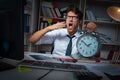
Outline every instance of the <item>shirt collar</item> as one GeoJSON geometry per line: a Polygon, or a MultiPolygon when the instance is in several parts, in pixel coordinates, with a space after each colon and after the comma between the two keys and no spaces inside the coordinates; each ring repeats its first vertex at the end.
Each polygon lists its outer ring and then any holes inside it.
{"type": "MultiPolygon", "coordinates": [[[[74,35],[75,37],[79,37],[80,36],[80,32],[78,30],[74,35]]],[[[67,31],[67,35],[70,35],[68,33],[67,31]]],[[[66,30],[67,30],[67,29],[66,28],[66,30]]]]}
{"type": "Polygon", "coordinates": [[[78,30],[74,35],[76,36],[74,37],[79,37],[80,36],[80,32],[78,30]]]}

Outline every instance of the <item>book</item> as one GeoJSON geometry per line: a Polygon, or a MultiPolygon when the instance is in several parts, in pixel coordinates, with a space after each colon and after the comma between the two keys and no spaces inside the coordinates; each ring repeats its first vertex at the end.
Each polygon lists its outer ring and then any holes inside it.
{"type": "Polygon", "coordinates": [[[57,16],[54,9],[52,8],[50,8],[50,9],[52,13],[54,18],[57,18],[57,16]]]}
{"type": "Polygon", "coordinates": [[[40,21],[40,24],[39,29],[42,29],[50,25],[48,23],[47,21],[40,21]]]}
{"type": "Polygon", "coordinates": [[[96,19],[92,11],[90,10],[86,10],[86,15],[88,19],[89,20],[96,21],[96,19]]]}
{"type": "Polygon", "coordinates": [[[45,7],[47,15],[47,16],[52,18],[53,16],[51,9],[52,8],[46,7],[45,7]]]}
{"type": "Polygon", "coordinates": [[[59,9],[60,8],[54,8],[58,18],[62,17],[61,13],[59,9]]]}
{"type": "Polygon", "coordinates": [[[42,6],[42,12],[43,16],[47,17],[47,14],[44,6],[42,6]]]}
{"type": "Polygon", "coordinates": [[[116,64],[120,64],[120,52],[119,51],[115,51],[111,61],[111,63],[116,64]]]}
{"type": "Polygon", "coordinates": [[[24,32],[29,32],[29,19],[30,15],[29,14],[25,14],[24,12],[24,32]]]}
{"type": "Polygon", "coordinates": [[[110,50],[109,53],[108,57],[107,58],[108,60],[112,60],[113,56],[115,51],[114,50],[110,50]]]}
{"type": "Polygon", "coordinates": [[[90,10],[89,9],[89,14],[91,18],[91,20],[96,21],[96,19],[92,11],[90,10]]]}
{"type": "Polygon", "coordinates": [[[54,2],[42,2],[42,12],[43,16],[48,17],[54,17],[58,18],[59,17],[60,18],[61,17],[61,13],[58,7],[57,8],[57,4],[54,2]]]}
{"type": "Polygon", "coordinates": [[[89,13],[89,10],[86,10],[86,16],[88,20],[91,20],[91,17],[89,13]]]}
{"type": "Polygon", "coordinates": [[[51,2],[49,2],[43,1],[42,4],[42,6],[46,7],[53,8],[53,6],[51,2]]]}

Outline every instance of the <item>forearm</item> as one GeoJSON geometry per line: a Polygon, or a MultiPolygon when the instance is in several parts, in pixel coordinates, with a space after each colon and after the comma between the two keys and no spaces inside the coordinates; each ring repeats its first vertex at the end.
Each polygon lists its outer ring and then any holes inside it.
{"type": "Polygon", "coordinates": [[[35,43],[40,39],[49,31],[50,31],[49,27],[47,27],[45,28],[40,30],[36,32],[29,38],[29,42],[34,43],[35,43]]]}

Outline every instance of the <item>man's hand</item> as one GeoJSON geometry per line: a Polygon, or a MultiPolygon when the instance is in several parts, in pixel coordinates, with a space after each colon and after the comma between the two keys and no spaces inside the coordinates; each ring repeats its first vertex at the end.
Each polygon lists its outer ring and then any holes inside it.
{"type": "Polygon", "coordinates": [[[57,22],[57,23],[50,26],[48,26],[49,30],[59,29],[65,27],[66,25],[65,21],[63,22],[57,22]]]}
{"type": "Polygon", "coordinates": [[[69,57],[65,58],[59,57],[54,57],[54,59],[55,59],[65,62],[63,61],[70,62],[76,62],[77,60],[70,57],[68,58],[69,57]]]}

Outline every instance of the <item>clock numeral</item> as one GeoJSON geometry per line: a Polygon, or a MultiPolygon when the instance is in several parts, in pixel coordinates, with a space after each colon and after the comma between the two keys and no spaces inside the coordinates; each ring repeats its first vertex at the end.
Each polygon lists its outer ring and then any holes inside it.
{"type": "Polygon", "coordinates": [[[78,44],[81,45],[81,43],[78,44]]]}
{"type": "Polygon", "coordinates": [[[95,44],[97,42],[92,42],[95,44]]]}
{"type": "Polygon", "coordinates": [[[83,54],[85,50],[82,50],[83,54]]]}
{"type": "Polygon", "coordinates": [[[92,53],[90,50],[90,55],[92,53]]]}
{"type": "Polygon", "coordinates": [[[82,47],[79,48],[82,49],[82,47]]]}
{"type": "Polygon", "coordinates": [[[96,48],[98,46],[96,45],[93,47],[96,48]]]}

